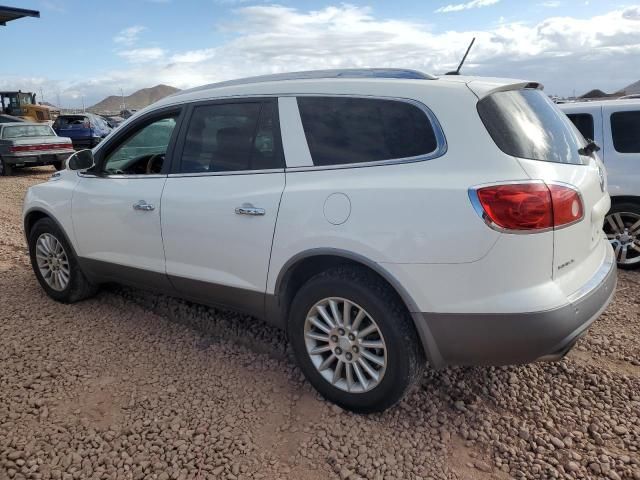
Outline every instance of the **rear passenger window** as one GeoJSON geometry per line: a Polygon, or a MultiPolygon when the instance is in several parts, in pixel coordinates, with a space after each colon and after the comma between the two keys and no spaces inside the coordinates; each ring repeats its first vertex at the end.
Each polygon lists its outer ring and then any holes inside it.
{"type": "Polygon", "coordinates": [[[320,166],[359,163],[386,160],[410,158],[435,152],[437,146],[436,136],[430,121],[424,111],[412,104],[400,101],[375,99],[334,97],[298,97],[297,101],[306,138],[314,165],[320,166]]]}
{"type": "Polygon", "coordinates": [[[270,169],[283,167],[282,157],[275,145],[275,129],[276,115],[274,102],[260,103],[217,104],[195,107],[187,130],[180,171],[182,173],[199,173],[270,169]]]}
{"type": "Polygon", "coordinates": [[[616,151],[620,153],[640,153],[640,111],[627,111],[625,112],[616,112],[611,115],[611,123],[613,143],[616,151]]]}
{"type": "Polygon", "coordinates": [[[594,139],[594,120],[592,114],[582,113],[578,113],[574,114],[566,114],[572,122],[581,133],[585,139],[594,139]]]}

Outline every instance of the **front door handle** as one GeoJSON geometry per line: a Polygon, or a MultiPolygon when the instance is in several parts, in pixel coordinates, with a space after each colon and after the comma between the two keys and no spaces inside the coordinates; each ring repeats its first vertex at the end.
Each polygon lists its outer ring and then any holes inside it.
{"type": "Polygon", "coordinates": [[[235,213],[240,215],[261,216],[265,215],[265,209],[256,207],[249,203],[247,203],[235,209],[235,213]]]}
{"type": "Polygon", "coordinates": [[[145,200],[141,200],[136,203],[134,203],[132,207],[134,210],[145,211],[153,211],[156,207],[152,204],[147,203],[145,200]]]}

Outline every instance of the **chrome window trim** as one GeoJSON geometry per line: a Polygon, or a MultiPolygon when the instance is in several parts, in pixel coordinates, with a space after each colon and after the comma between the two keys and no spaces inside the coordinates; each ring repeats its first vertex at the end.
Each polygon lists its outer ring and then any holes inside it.
{"type": "MultiPolygon", "coordinates": [[[[380,160],[375,161],[329,165],[319,165],[295,167],[288,167],[286,172],[295,172],[315,170],[329,170],[349,168],[359,168],[420,162],[434,159],[442,156],[448,151],[448,146],[444,132],[439,121],[431,109],[421,102],[414,99],[407,98],[373,95],[339,94],[322,94],[307,93],[303,94],[293,94],[296,98],[300,97],[355,98],[402,102],[410,104],[421,110],[426,116],[434,132],[436,143],[436,148],[434,151],[418,156],[380,160]]],[[[298,112],[300,113],[298,104],[298,112]]],[[[313,162],[313,155],[311,159],[313,162]]]]}
{"type": "Polygon", "coordinates": [[[218,176],[241,175],[260,174],[264,174],[285,173],[285,168],[279,168],[277,169],[247,170],[230,171],[212,172],[203,172],[181,173],[173,173],[168,175],[169,178],[190,177],[201,177],[218,176]]]}
{"type": "Polygon", "coordinates": [[[104,175],[92,174],[80,171],[79,170],[78,176],[85,178],[113,179],[130,179],[167,178],[167,174],[122,174],[104,175]]]}
{"type": "Polygon", "coordinates": [[[492,229],[501,233],[514,234],[518,235],[529,234],[529,235],[561,230],[574,225],[586,219],[584,198],[579,190],[574,186],[567,183],[556,181],[532,180],[517,180],[515,181],[503,181],[477,185],[473,186],[468,189],[468,196],[475,211],[484,222],[488,226],[492,229]],[[531,230],[513,230],[502,227],[493,222],[484,210],[478,196],[477,190],[486,187],[502,185],[514,185],[516,184],[532,184],[557,185],[569,188],[575,191],[579,197],[582,204],[582,217],[570,223],[557,227],[552,227],[543,229],[531,230]]]}

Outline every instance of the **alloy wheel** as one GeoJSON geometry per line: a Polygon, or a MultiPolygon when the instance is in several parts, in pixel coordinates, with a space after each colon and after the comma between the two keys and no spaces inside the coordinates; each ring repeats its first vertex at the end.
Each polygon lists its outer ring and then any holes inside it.
{"type": "Polygon", "coordinates": [[[64,291],[70,280],[70,269],[67,255],[60,241],[55,237],[48,233],[43,233],[38,238],[36,242],[36,259],[39,270],[43,278],[49,287],[56,291],[64,291]]]}
{"type": "Polygon", "coordinates": [[[616,259],[618,264],[627,265],[633,265],[640,262],[640,215],[630,212],[617,212],[607,216],[604,226],[604,230],[608,239],[614,248],[616,259]]]}
{"type": "Polygon", "coordinates": [[[313,364],[322,377],[336,388],[351,393],[363,393],[371,390],[379,384],[384,376],[387,364],[387,350],[384,338],[378,325],[365,309],[348,299],[337,297],[330,297],[317,302],[308,312],[304,326],[304,338],[307,351],[313,364]]]}

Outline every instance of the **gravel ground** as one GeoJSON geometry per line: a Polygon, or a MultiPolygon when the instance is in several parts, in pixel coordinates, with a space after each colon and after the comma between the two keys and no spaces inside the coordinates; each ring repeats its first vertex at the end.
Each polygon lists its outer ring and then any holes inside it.
{"type": "Polygon", "coordinates": [[[24,170],[18,177],[0,178],[0,480],[11,479],[328,479],[470,479],[549,478],[640,479],[640,272],[620,272],[619,292],[613,304],[564,361],[506,368],[459,368],[427,373],[423,381],[400,405],[383,414],[359,417],[322,401],[302,377],[280,332],[249,318],[127,288],[110,286],[92,300],[69,306],[50,301],[37,284],[29,265],[20,219],[22,200],[26,188],[49,177],[51,168],[24,170]]]}

